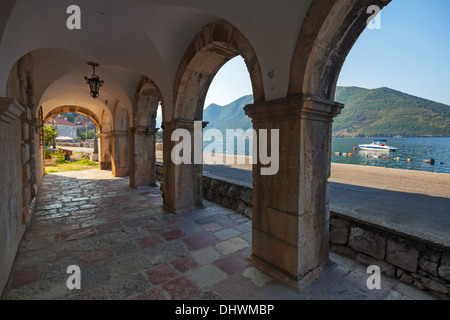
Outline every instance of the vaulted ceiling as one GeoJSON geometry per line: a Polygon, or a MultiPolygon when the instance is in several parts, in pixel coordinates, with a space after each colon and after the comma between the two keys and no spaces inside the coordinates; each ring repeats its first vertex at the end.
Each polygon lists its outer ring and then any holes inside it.
{"type": "Polygon", "coordinates": [[[96,110],[111,108],[118,101],[122,108],[130,109],[138,84],[143,74],[153,80],[161,90],[165,103],[171,106],[176,74],[181,58],[194,37],[208,24],[223,18],[241,31],[253,46],[261,67],[266,98],[270,100],[286,96],[289,84],[289,75],[292,57],[301,26],[312,0],[188,0],[77,0],[76,2],[63,0],[2,0],[0,14],[0,96],[5,96],[8,77],[12,67],[22,56],[31,53],[33,58],[36,102],[44,106],[46,112],[60,105],[81,105],[96,110]],[[94,61],[100,64],[97,73],[105,82],[100,98],[95,100],[90,97],[84,76],[93,74],[86,61],[94,61]],[[65,25],[70,15],[65,12],[72,3],[81,7],[81,30],[69,30],[65,25]]]}

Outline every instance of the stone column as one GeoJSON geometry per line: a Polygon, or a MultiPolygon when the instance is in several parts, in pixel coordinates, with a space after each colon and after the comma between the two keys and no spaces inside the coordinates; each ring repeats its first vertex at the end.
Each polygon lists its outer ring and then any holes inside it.
{"type": "MultiPolygon", "coordinates": [[[[177,119],[164,124],[163,165],[164,174],[163,175],[163,187],[164,207],[174,212],[178,213],[188,211],[197,207],[202,207],[203,192],[202,191],[202,164],[195,164],[195,147],[202,153],[203,148],[202,144],[195,146],[194,130],[194,120],[177,119]],[[171,141],[172,132],[177,129],[185,129],[190,133],[191,139],[191,164],[174,164],[171,158],[172,150],[179,142],[175,141],[171,141]]],[[[202,129],[207,126],[207,122],[202,122],[202,129]]]]}
{"type": "MultiPolygon", "coordinates": [[[[261,129],[268,129],[268,137],[270,137],[270,129],[279,129],[279,171],[274,175],[261,175],[262,164],[258,155],[258,163],[253,165],[253,211],[252,254],[250,258],[257,266],[281,280],[297,288],[318,275],[322,262],[328,259],[329,194],[328,179],[330,175],[331,129],[332,118],[338,114],[343,105],[310,97],[295,96],[289,98],[245,106],[245,112],[251,118],[259,139],[261,129]]],[[[277,146],[269,146],[269,151],[277,146]]]]}
{"type": "Polygon", "coordinates": [[[134,188],[145,185],[156,185],[156,154],[155,150],[156,142],[156,136],[157,128],[142,127],[133,128],[134,151],[132,159],[133,163],[130,162],[130,187],[134,188]]]}
{"type": "Polygon", "coordinates": [[[111,135],[108,133],[100,133],[96,135],[99,139],[99,164],[100,170],[111,170],[112,167],[111,162],[111,135]]]}
{"type": "Polygon", "coordinates": [[[98,142],[98,138],[99,137],[95,136],[94,143],[94,147],[93,154],[91,156],[91,161],[96,162],[100,161],[99,160],[99,153],[98,142]]]}
{"type": "Polygon", "coordinates": [[[128,131],[120,131],[116,130],[116,131],[111,132],[111,137],[112,155],[111,153],[112,161],[112,172],[113,176],[120,177],[127,176],[129,172],[129,146],[128,131]]]}

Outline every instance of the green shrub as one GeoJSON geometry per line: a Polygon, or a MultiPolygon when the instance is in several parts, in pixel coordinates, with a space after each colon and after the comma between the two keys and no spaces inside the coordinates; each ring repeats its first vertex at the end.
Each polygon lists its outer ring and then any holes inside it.
{"type": "Polygon", "coordinates": [[[54,153],[54,155],[56,158],[56,163],[60,164],[62,163],[66,163],[65,157],[66,155],[64,151],[63,153],[63,151],[59,149],[58,151],[54,153]]]}
{"type": "Polygon", "coordinates": [[[45,159],[51,159],[52,152],[51,149],[45,149],[45,159]]]}

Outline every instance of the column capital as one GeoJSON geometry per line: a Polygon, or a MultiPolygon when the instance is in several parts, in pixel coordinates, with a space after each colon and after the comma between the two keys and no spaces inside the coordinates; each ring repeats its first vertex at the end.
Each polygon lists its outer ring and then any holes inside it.
{"type": "Polygon", "coordinates": [[[0,121],[10,124],[14,121],[18,119],[20,116],[25,110],[25,108],[18,102],[15,99],[11,98],[4,97],[0,97],[0,121]]]}
{"type": "Polygon", "coordinates": [[[303,102],[302,115],[303,118],[320,121],[332,121],[334,117],[340,114],[341,110],[344,108],[344,104],[314,96],[304,96],[303,102]]]}
{"type": "Polygon", "coordinates": [[[345,105],[314,96],[298,95],[285,98],[251,104],[244,107],[245,113],[255,122],[271,120],[307,119],[322,121],[331,121],[333,117],[337,116],[345,105]]]}
{"type": "Polygon", "coordinates": [[[109,133],[97,133],[96,137],[97,136],[99,138],[109,138],[111,134],[111,132],[107,132],[109,133]]]}

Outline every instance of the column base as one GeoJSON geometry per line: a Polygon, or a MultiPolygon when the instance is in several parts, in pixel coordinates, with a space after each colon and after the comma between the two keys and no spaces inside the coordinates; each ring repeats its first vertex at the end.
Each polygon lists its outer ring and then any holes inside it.
{"type": "Polygon", "coordinates": [[[99,157],[98,153],[95,153],[90,156],[90,160],[94,162],[98,162],[99,161],[99,157]]]}
{"type": "Polygon", "coordinates": [[[128,167],[121,167],[119,168],[115,168],[114,172],[113,173],[114,176],[117,177],[124,177],[128,176],[129,172],[128,174],[128,167]]]}
{"type": "Polygon", "coordinates": [[[324,261],[318,266],[304,275],[298,276],[292,275],[268,262],[263,259],[252,254],[246,258],[256,267],[264,272],[273,278],[282,282],[288,285],[296,290],[300,292],[307,284],[314,280],[317,280],[322,273],[326,265],[330,262],[329,258],[324,261]]]}
{"type": "Polygon", "coordinates": [[[100,162],[99,165],[100,170],[111,170],[112,168],[111,162],[100,162]]]}
{"type": "Polygon", "coordinates": [[[200,206],[193,206],[181,208],[176,209],[165,203],[163,204],[163,208],[168,210],[176,214],[188,212],[197,209],[201,209],[206,208],[202,205],[200,206]]]}

